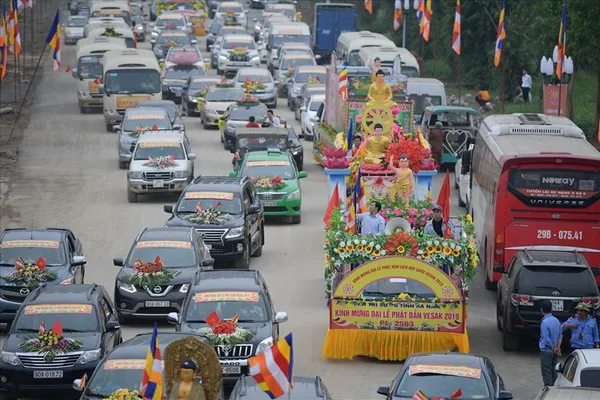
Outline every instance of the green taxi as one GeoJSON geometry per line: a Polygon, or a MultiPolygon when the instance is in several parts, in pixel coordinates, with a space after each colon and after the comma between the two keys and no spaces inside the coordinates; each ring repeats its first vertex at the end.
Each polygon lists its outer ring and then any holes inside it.
{"type": "Polygon", "coordinates": [[[292,223],[297,224],[301,223],[301,188],[299,180],[308,176],[305,171],[298,171],[296,164],[292,155],[288,153],[272,149],[265,151],[250,152],[245,155],[237,172],[231,172],[230,177],[250,177],[254,184],[259,200],[263,206],[265,216],[276,216],[291,217],[292,223]]]}

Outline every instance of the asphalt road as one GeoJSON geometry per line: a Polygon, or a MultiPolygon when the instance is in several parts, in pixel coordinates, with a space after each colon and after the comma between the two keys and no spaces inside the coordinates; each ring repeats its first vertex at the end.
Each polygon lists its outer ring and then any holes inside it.
{"type": "MultiPolygon", "coordinates": [[[[138,204],[128,204],[126,190],[126,171],[117,169],[117,134],[105,132],[102,114],[80,114],[77,107],[76,85],[70,73],[64,71],[65,65],[74,65],[74,46],[64,46],[62,50],[63,68],[59,74],[51,74],[51,62],[45,63],[46,72],[36,93],[31,122],[24,135],[15,174],[11,182],[1,221],[1,227],[69,227],[81,238],[87,259],[86,281],[105,285],[112,294],[118,268],[112,265],[112,257],[124,257],[136,235],[145,227],[162,226],[168,217],[162,210],[163,204],[176,202],[176,197],[143,198],[138,204]]],[[[258,269],[267,279],[277,311],[288,311],[289,321],[282,326],[282,336],[293,331],[295,348],[295,376],[321,376],[335,399],[360,400],[383,398],[376,394],[377,387],[389,384],[402,364],[361,358],[350,361],[331,361],[322,359],[321,352],[328,324],[328,315],[323,292],[323,251],[324,229],[322,219],[326,205],[327,181],[321,167],[312,160],[311,142],[304,142],[305,168],[309,177],[303,181],[303,219],[300,225],[269,223],[266,228],[266,243],[262,257],[251,259],[251,268],[258,269]]],[[[542,384],[535,341],[519,352],[506,353],[502,350],[500,333],[495,327],[495,294],[484,289],[481,273],[472,284],[468,312],[468,325],[472,352],[490,357],[515,399],[532,400],[542,384]]],[[[197,155],[195,170],[201,175],[226,175],[231,169],[231,155],[223,150],[217,130],[203,130],[199,118],[185,117],[186,128],[193,150],[197,155]]],[[[143,324],[123,326],[125,339],[152,329],[152,321],[143,324]]],[[[285,101],[280,101],[276,114],[295,123],[293,115],[285,106],[285,101]]],[[[434,200],[443,178],[441,174],[434,182],[434,200]]],[[[458,208],[454,191],[452,215],[465,212],[458,208]]],[[[198,37],[200,50],[205,48],[203,39],[198,37]]],[[[163,321],[161,328],[169,330],[173,328],[163,321]]],[[[251,11],[249,18],[250,24],[255,12],[251,11]]],[[[149,47],[148,42],[139,47],[149,47]]]]}

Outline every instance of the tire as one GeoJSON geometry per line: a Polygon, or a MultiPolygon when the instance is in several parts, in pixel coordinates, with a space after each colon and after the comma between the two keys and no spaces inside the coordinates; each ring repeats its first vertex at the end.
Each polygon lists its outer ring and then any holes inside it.
{"type": "Polygon", "coordinates": [[[499,306],[500,299],[497,299],[496,314],[496,323],[498,331],[503,331],[502,320],[502,315],[500,312],[500,304],[499,306]]]}
{"type": "Polygon", "coordinates": [[[264,231],[261,227],[261,236],[260,240],[259,245],[255,251],[252,255],[252,257],[261,257],[262,255],[263,246],[264,240],[263,241],[264,231]]]}
{"type": "Polygon", "coordinates": [[[488,290],[492,291],[497,290],[497,284],[489,279],[489,276],[486,270],[485,277],[485,288],[488,290]]]}
{"type": "Polygon", "coordinates": [[[114,125],[106,124],[105,127],[107,132],[112,133],[113,131],[112,126],[114,125]]]}
{"type": "Polygon", "coordinates": [[[299,216],[292,216],[292,224],[300,224],[301,222],[301,215],[297,215],[299,216]]]}
{"type": "Polygon", "coordinates": [[[250,239],[248,239],[248,244],[245,249],[243,254],[242,257],[235,260],[235,267],[239,269],[249,269],[250,261],[250,239]]]}
{"type": "Polygon", "coordinates": [[[127,169],[128,167],[128,163],[125,161],[120,161],[118,162],[119,168],[120,169],[127,169]]]}
{"type": "MultiPolygon", "coordinates": [[[[503,339],[503,350],[507,352],[510,351],[515,351],[519,349],[519,336],[515,334],[509,332],[506,328],[507,324],[505,323],[504,322],[504,327],[502,335],[503,339]]],[[[506,322],[506,320],[504,317],[503,321],[506,322]]]]}
{"type": "Polygon", "coordinates": [[[79,108],[81,114],[86,114],[88,110],[87,109],[87,108],[82,106],[80,107],[79,108]]]}
{"type": "Polygon", "coordinates": [[[132,192],[128,190],[127,194],[127,198],[129,203],[137,203],[138,201],[138,196],[137,194],[132,192]]]}

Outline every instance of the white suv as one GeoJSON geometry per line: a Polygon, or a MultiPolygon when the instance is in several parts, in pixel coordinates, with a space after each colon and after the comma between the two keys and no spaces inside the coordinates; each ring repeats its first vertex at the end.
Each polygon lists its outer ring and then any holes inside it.
{"type": "Polygon", "coordinates": [[[600,388],[600,349],[579,349],[573,351],[567,358],[564,363],[559,363],[555,368],[559,374],[553,386],[564,387],[589,387],[600,388]]]}

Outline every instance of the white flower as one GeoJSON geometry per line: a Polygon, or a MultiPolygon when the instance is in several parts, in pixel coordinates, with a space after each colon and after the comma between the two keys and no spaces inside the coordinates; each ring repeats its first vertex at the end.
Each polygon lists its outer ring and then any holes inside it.
{"type": "Polygon", "coordinates": [[[455,243],[451,243],[450,246],[453,250],[454,249],[456,248],[456,244],[455,243]]]}
{"type": "Polygon", "coordinates": [[[378,243],[375,247],[375,249],[380,250],[381,248],[381,247],[378,243]]]}
{"type": "Polygon", "coordinates": [[[436,246],[440,245],[440,243],[437,239],[436,241],[435,239],[434,244],[436,246]]]}
{"type": "Polygon", "coordinates": [[[386,255],[386,250],[382,250],[381,253],[382,256],[386,255]]]}
{"type": "Polygon", "coordinates": [[[373,247],[375,244],[372,240],[369,244],[370,247],[373,247]]]}
{"type": "Polygon", "coordinates": [[[430,240],[426,242],[427,244],[427,245],[431,246],[432,245],[432,241],[430,240]]]}
{"type": "Polygon", "coordinates": [[[347,244],[343,241],[342,241],[339,246],[340,247],[345,247],[346,245],[347,244]]]}
{"type": "Polygon", "coordinates": [[[363,246],[366,245],[366,240],[363,239],[362,241],[361,239],[361,243],[363,246]]]}
{"type": "Polygon", "coordinates": [[[418,252],[418,254],[423,254],[423,250],[421,249],[419,249],[418,252]]]}
{"type": "Polygon", "coordinates": [[[448,242],[444,241],[443,243],[442,241],[442,246],[447,247],[448,246],[448,242]]]}
{"type": "Polygon", "coordinates": [[[354,242],[355,245],[358,245],[360,243],[358,239],[355,239],[354,242]]]}
{"type": "Polygon", "coordinates": [[[457,245],[456,248],[456,250],[461,251],[462,249],[463,248],[459,245],[457,245]]]}

